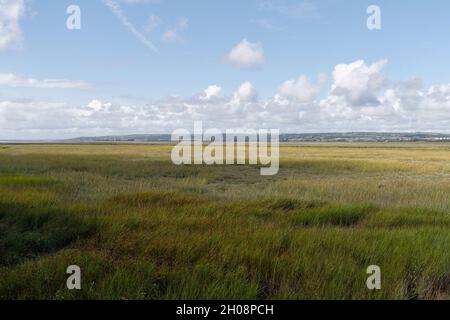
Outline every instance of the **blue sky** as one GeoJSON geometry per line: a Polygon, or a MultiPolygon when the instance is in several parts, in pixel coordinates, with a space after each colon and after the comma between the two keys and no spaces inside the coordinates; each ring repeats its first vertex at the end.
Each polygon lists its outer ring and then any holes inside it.
{"type": "Polygon", "coordinates": [[[0,138],[24,138],[34,136],[45,138],[66,137],[77,135],[169,131],[181,125],[189,126],[188,120],[201,119],[217,126],[269,125],[279,127],[283,131],[348,131],[352,130],[447,131],[447,122],[439,123],[421,115],[430,113],[423,109],[431,103],[437,121],[447,116],[447,88],[442,87],[450,82],[450,44],[446,40],[450,27],[450,2],[442,1],[289,0],[195,0],[191,1],[171,0],[77,0],[39,1],[5,0],[0,19],[9,19],[15,30],[0,30],[0,40],[9,36],[12,40],[0,45],[0,74],[10,76],[0,83],[0,99],[3,103],[3,122],[8,124],[6,129],[0,129],[0,138]],[[35,121],[21,119],[22,113],[29,112],[24,118],[44,117],[48,111],[36,110],[51,104],[51,111],[69,118],[65,126],[42,125],[47,119],[35,121]],[[368,30],[366,9],[373,3],[381,8],[382,30],[368,30]],[[67,30],[66,25],[68,5],[78,5],[81,9],[81,30],[67,30]],[[115,13],[111,6],[118,8],[138,33],[158,49],[153,50],[146,46],[115,13]],[[210,100],[200,96],[210,85],[222,88],[210,100]],[[365,89],[352,87],[348,82],[357,81],[362,76],[366,82],[365,89]],[[64,88],[59,85],[38,85],[50,79],[67,82],[64,88]],[[21,12],[12,17],[6,13],[20,5],[21,12]],[[333,73],[339,64],[347,66],[339,76],[333,73]],[[99,104],[89,116],[86,109],[92,102],[99,104]],[[122,106],[134,110],[122,114],[122,106]],[[102,113],[108,120],[103,123],[99,122],[102,113]],[[339,118],[335,114],[348,114],[347,118],[339,118]],[[351,65],[359,60],[365,63],[351,65]],[[378,68],[374,64],[384,61],[378,68]],[[83,121],[92,125],[83,126],[83,121]]]}

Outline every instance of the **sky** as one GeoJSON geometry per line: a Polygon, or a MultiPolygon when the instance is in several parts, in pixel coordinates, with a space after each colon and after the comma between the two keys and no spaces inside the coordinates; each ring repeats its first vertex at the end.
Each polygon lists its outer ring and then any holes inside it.
{"type": "Polygon", "coordinates": [[[0,139],[55,139],[116,134],[169,133],[178,128],[192,128],[194,121],[202,121],[205,128],[279,129],[283,133],[368,131],[429,132],[450,132],[450,43],[447,39],[450,28],[450,2],[441,0],[419,1],[379,0],[195,0],[0,0],[0,139]],[[367,20],[373,17],[373,11],[367,12],[370,5],[378,6],[380,29],[368,29],[367,20]],[[70,10],[76,5],[80,12],[70,10]]]}

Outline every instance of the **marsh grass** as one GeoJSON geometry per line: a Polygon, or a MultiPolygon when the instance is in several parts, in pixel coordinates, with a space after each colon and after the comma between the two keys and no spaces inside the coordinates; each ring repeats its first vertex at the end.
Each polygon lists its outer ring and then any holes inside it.
{"type": "Polygon", "coordinates": [[[57,145],[9,146],[0,150],[0,299],[355,299],[450,299],[450,232],[450,162],[450,147],[437,145],[329,145],[281,146],[281,171],[276,177],[261,177],[257,166],[173,166],[170,161],[170,146],[116,145],[57,145]],[[82,291],[68,291],[65,287],[67,266],[74,264],[82,268],[82,291]],[[382,291],[370,291],[366,289],[367,267],[374,263],[382,268],[382,291]]]}

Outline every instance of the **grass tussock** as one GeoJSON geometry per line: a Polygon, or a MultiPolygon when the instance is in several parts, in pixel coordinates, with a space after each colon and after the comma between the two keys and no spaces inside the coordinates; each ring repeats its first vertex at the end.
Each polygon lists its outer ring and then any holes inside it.
{"type": "Polygon", "coordinates": [[[0,176],[0,186],[3,187],[49,187],[55,184],[56,182],[55,180],[49,177],[24,176],[19,176],[0,176]]]}
{"type": "Polygon", "coordinates": [[[365,219],[369,214],[375,212],[376,208],[369,205],[329,205],[324,207],[311,210],[300,211],[295,214],[292,219],[293,223],[297,225],[312,226],[314,225],[319,226],[332,226],[349,227],[357,225],[361,221],[365,219]]]}
{"type": "Polygon", "coordinates": [[[113,198],[112,202],[119,205],[139,208],[143,208],[159,206],[168,207],[175,207],[187,205],[193,205],[198,204],[202,201],[195,197],[187,195],[179,194],[172,192],[166,192],[152,191],[150,192],[138,193],[118,195],[113,198]]]}
{"type": "Polygon", "coordinates": [[[86,237],[93,233],[95,228],[94,223],[85,220],[56,208],[46,207],[29,207],[12,203],[6,203],[0,202],[0,265],[10,265],[19,263],[27,259],[32,259],[42,254],[54,252],[68,245],[75,240],[86,237]]]}

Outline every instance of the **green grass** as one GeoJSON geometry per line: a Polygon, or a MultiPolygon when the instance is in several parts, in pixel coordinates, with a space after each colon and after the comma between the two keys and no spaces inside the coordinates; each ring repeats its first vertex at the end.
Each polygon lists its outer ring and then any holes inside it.
{"type": "Polygon", "coordinates": [[[315,225],[320,226],[332,226],[349,227],[357,225],[361,221],[368,216],[371,212],[375,212],[377,208],[371,208],[370,206],[360,205],[348,205],[344,206],[330,205],[325,207],[313,210],[304,210],[297,213],[292,220],[295,225],[311,226],[315,225]]]}
{"type": "Polygon", "coordinates": [[[0,299],[409,299],[450,299],[450,291],[450,147],[444,144],[366,145],[317,145],[284,145],[281,149],[281,169],[277,176],[261,177],[258,166],[174,166],[170,161],[170,145],[36,145],[0,147],[0,299]],[[82,291],[68,291],[65,287],[67,277],[66,268],[74,264],[82,268],[82,291]],[[382,269],[382,291],[369,291],[366,287],[367,267],[374,264],[382,269]]]}

